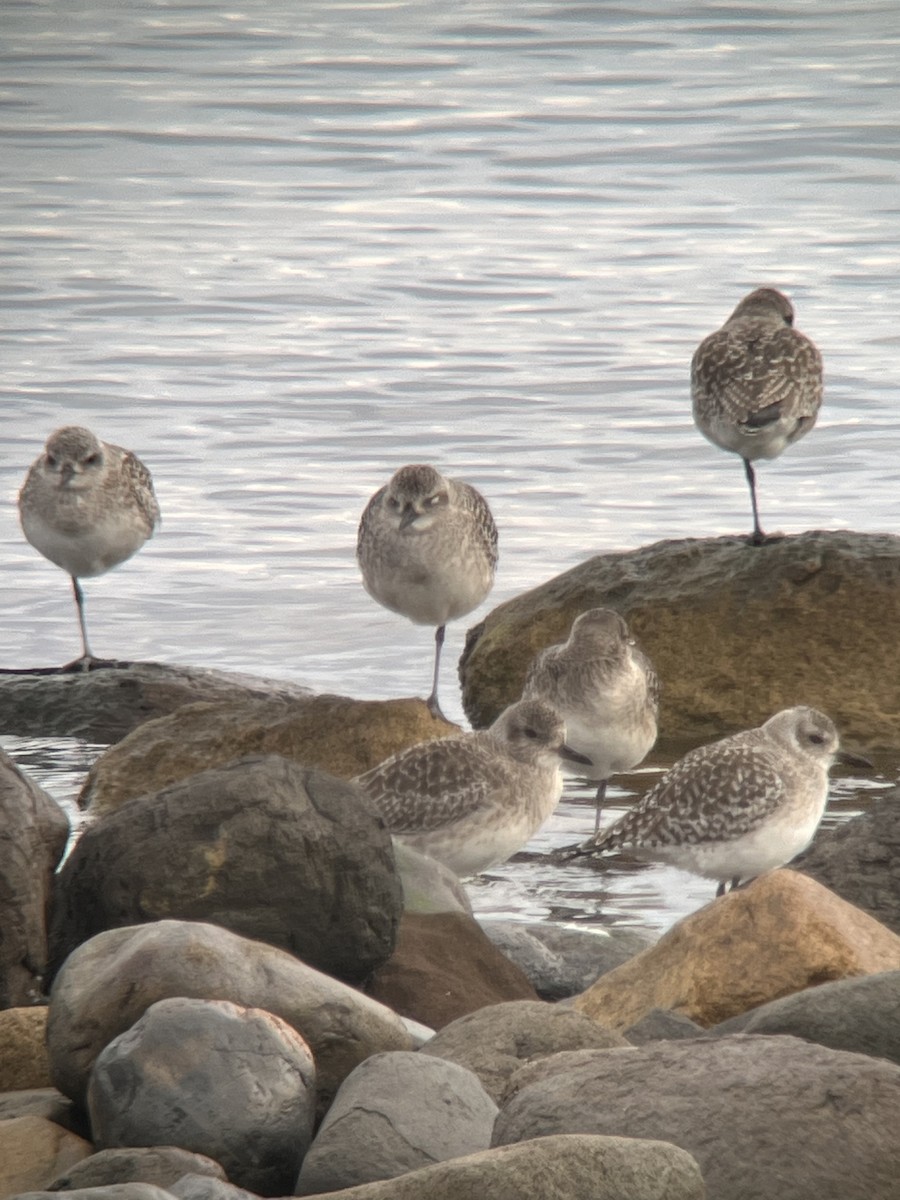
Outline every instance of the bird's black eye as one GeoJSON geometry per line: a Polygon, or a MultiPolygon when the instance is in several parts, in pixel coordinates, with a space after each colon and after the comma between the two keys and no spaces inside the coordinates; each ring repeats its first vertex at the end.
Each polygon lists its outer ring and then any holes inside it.
{"type": "Polygon", "coordinates": [[[537,738],[537,731],[532,727],[524,727],[523,731],[526,737],[533,739],[537,738]]]}
{"type": "Polygon", "coordinates": [[[91,466],[98,464],[100,461],[100,457],[99,453],[95,452],[87,456],[84,460],[86,465],[91,466]]]}
{"type": "Polygon", "coordinates": [[[57,464],[57,459],[55,455],[47,453],[46,458],[47,465],[52,468],[55,468],[57,464]]]}
{"type": "Polygon", "coordinates": [[[826,738],[822,735],[817,733],[809,734],[809,741],[816,745],[824,745],[826,738]]]}
{"type": "Polygon", "coordinates": [[[399,509],[401,505],[400,501],[396,498],[392,496],[387,496],[387,502],[388,506],[394,509],[399,509]]]}

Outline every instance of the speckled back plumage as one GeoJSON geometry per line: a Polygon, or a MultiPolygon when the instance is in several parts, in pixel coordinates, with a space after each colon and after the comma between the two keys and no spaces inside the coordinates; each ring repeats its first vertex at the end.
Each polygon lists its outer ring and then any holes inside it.
{"type": "Polygon", "coordinates": [[[700,430],[710,441],[749,460],[775,457],[813,427],[822,401],[823,387],[822,359],[812,340],[793,328],[793,307],[786,296],[772,288],[759,288],[743,299],[722,327],[704,339],[693,356],[691,372],[693,416],[700,430]]]}

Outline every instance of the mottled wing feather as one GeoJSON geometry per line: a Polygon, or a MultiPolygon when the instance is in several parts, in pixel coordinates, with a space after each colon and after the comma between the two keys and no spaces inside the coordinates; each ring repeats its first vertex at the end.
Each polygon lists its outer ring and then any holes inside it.
{"type": "Polygon", "coordinates": [[[368,529],[372,522],[374,513],[380,508],[384,497],[387,491],[387,484],[373,494],[366,506],[361,516],[358,528],[357,545],[357,557],[361,559],[368,539],[368,529]]]}
{"type": "Polygon", "coordinates": [[[496,568],[498,560],[498,531],[489,507],[485,499],[479,491],[463,481],[455,480],[451,481],[457,491],[459,502],[475,515],[478,534],[490,562],[492,568],[496,568]]]}
{"type": "Polygon", "coordinates": [[[815,345],[805,336],[787,326],[772,328],[771,324],[742,321],[736,328],[724,327],[704,339],[694,356],[692,367],[692,385],[698,397],[713,396],[724,414],[736,422],[746,421],[754,414],[773,406],[786,407],[797,419],[814,417],[821,403],[822,391],[821,357],[815,345]]]}
{"type": "Polygon", "coordinates": [[[755,829],[783,804],[785,798],[784,785],[766,750],[754,745],[723,746],[719,744],[692,751],[672,767],[636,806],[598,839],[597,849],[609,849],[634,843],[648,847],[735,838],[755,829]]]}

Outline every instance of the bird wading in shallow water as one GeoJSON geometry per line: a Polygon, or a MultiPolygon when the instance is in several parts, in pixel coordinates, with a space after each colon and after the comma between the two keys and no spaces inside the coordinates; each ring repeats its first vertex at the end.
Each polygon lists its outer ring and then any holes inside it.
{"type": "Polygon", "coordinates": [[[564,721],[551,707],[540,701],[522,700],[506,709],[488,730],[435,740],[410,747],[354,780],[364,790],[395,839],[443,863],[459,876],[469,876],[505,860],[524,846],[557,806],[562,790],[561,760],[589,765],[587,759],[566,745],[564,721]]]}
{"type": "Polygon", "coordinates": [[[27,540],[47,559],[64,570],[71,576],[82,639],[82,655],[62,670],[85,669],[102,664],[90,653],[80,579],[104,573],[132,556],[152,534],[159,521],[159,510],[149,471],[132,452],[99,440],[90,430],[77,426],[66,426],[50,434],[43,452],[30,467],[18,499],[20,521],[27,540]]]}
{"type": "Polygon", "coordinates": [[[440,658],[447,622],[468,614],[485,599],[493,583],[498,556],[496,527],[486,500],[476,489],[462,481],[446,478],[430,465],[414,464],[402,467],[372,496],[362,515],[358,531],[357,556],[365,588],[377,602],[415,623],[436,627],[432,689],[427,702],[432,715],[443,716],[438,699],[440,658]]]}
{"type": "Polygon", "coordinates": [[[609,608],[594,608],[579,615],[572,625],[567,642],[545,648],[533,660],[527,673],[522,697],[543,699],[558,711],[565,722],[568,744],[590,758],[592,766],[577,773],[597,781],[595,828],[597,832],[608,780],[611,775],[632,769],[644,759],[656,740],[660,684],[651,663],[632,638],[624,618],[609,608]]]}
{"type": "Polygon", "coordinates": [[[866,758],[840,750],[837,730],[830,718],[813,708],[800,706],[780,711],[758,728],[747,730],[693,750],[673,765],[633,808],[607,829],[574,850],[575,854],[597,855],[622,849],[640,858],[660,861],[718,882],[717,896],[724,893],[728,881],[733,887],[790,861],[810,843],[823,816],[828,796],[828,771],[835,761],[858,767],[872,767],[866,758]]]}
{"type": "Polygon", "coordinates": [[[811,340],[793,328],[794,310],[788,298],[773,288],[759,288],[744,298],[721,328],[702,340],[693,357],[691,371],[693,417],[700,431],[715,445],[741,456],[750,491],[753,519],[752,544],[760,545],[765,539],[759,519],[753,462],[762,458],[774,459],[813,427],[822,401],[823,377],[821,354],[811,340]]]}

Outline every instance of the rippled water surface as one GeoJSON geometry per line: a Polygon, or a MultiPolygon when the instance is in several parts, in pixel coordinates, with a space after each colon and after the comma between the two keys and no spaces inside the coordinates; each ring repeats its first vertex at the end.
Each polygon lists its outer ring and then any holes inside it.
{"type": "MultiPolygon", "coordinates": [[[[754,285],[784,288],[826,360],[826,402],[814,433],[760,472],[761,515],[767,528],[896,530],[900,363],[900,33],[894,1],[765,5],[629,3],[294,3],[4,2],[0,46],[0,305],[0,574],[4,666],[48,665],[74,657],[78,632],[66,577],[24,543],[14,508],[21,477],[52,427],[74,421],[138,452],[152,469],[164,517],[160,534],[123,568],[85,585],[97,653],[253,671],[366,698],[427,691],[432,635],[375,606],[360,586],[354,558],[356,521],[367,497],[401,463],[425,459],[478,485],[490,499],[501,533],[501,568],[487,608],[599,552],[750,528],[741,463],[706,444],[691,422],[687,378],[692,350],[754,285]]],[[[587,792],[572,785],[558,814],[525,856],[476,885],[478,908],[510,915],[665,924],[709,896],[710,886],[658,868],[607,873],[551,867],[539,852],[585,830],[587,792]]],[[[72,793],[91,753],[69,743],[28,749],[26,766],[63,796],[72,793]]],[[[885,761],[872,781],[838,781],[836,812],[855,810],[897,770],[885,761]]],[[[443,694],[448,712],[461,718],[452,664],[477,613],[448,632],[443,694]]]]}

